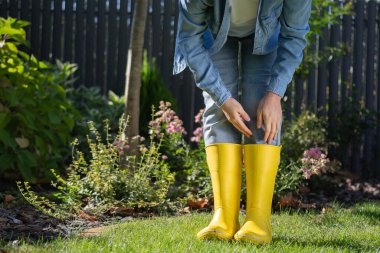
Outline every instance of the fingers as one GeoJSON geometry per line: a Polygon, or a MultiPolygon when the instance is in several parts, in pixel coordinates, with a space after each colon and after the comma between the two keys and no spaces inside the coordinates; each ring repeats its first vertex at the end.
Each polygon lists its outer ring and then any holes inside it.
{"type": "Polygon", "coordinates": [[[250,137],[252,134],[251,130],[247,127],[243,120],[250,121],[250,117],[249,116],[245,111],[239,102],[232,98],[224,104],[222,108],[223,111],[226,116],[227,120],[231,123],[232,123],[235,128],[248,137],[250,137]]]}
{"type": "Polygon", "coordinates": [[[261,111],[260,106],[257,111],[257,127],[259,130],[262,126],[262,124],[263,118],[262,120],[263,115],[262,110],[261,111]]]}
{"type": "Polygon", "coordinates": [[[242,120],[239,115],[236,117],[234,117],[229,120],[232,125],[241,132],[248,137],[250,137],[252,134],[251,130],[246,126],[242,120]]]}
{"type": "Polygon", "coordinates": [[[273,139],[274,141],[274,139],[276,135],[277,129],[276,122],[277,121],[273,120],[271,126],[271,131],[269,135],[268,141],[269,145],[273,139]]]}
{"type": "Polygon", "coordinates": [[[276,121],[275,125],[274,123],[275,127],[275,131],[274,133],[273,140],[276,141],[277,140],[277,136],[279,127],[278,125],[278,121],[276,121]]]}
{"type": "Polygon", "coordinates": [[[249,121],[250,121],[250,117],[249,116],[243,108],[240,112],[240,113],[244,120],[249,121]]]}
{"type": "Polygon", "coordinates": [[[264,140],[265,142],[269,142],[270,139],[268,138],[270,135],[270,134],[272,127],[271,123],[270,118],[266,117],[264,119],[264,129],[265,127],[264,140]]]}

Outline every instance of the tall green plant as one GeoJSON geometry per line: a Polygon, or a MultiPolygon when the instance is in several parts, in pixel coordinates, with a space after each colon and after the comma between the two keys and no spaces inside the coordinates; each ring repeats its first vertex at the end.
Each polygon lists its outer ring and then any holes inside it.
{"type": "Polygon", "coordinates": [[[349,49],[346,44],[340,43],[335,47],[327,46],[323,49],[318,49],[318,54],[314,49],[317,43],[317,39],[326,39],[324,32],[328,27],[330,25],[335,25],[339,23],[341,16],[346,15],[354,15],[353,10],[353,6],[351,1],[347,1],[343,3],[339,1],[321,0],[313,0],[312,7],[311,16],[309,20],[310,30],[306,36],[308,43],[304,51],[303,61],[297,70],[295,74],[299,76],[306,76],[310,71],[314,67],[321,62],[326,62],[330,61],[335,57],[345,54],[349,49]]]}
{"type": "Polygon", "coordinates": [[[76,119],[79,115],[67,99],[64,85],[72,82],[71,77],[77,67],[73,64],[67,64],[57,61],[55,65],[37,60],[35,56],[27,54],[19,49],[20,45],[29,46],[29,42],[26,41],[25,31],[23,28],[30,23],[12,18],[5,19],[0,17],[0,174],[7,172],[14,174],[21,174],[25,179],[34,180],[40,177],[51,176],[49,169],[58,167],[69,154],[70,135],[76,119]]]}

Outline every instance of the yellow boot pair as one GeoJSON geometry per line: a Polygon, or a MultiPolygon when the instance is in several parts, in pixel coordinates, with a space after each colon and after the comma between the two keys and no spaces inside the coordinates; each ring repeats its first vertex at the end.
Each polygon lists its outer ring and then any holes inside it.
{"type": "Polygon", "coordinates": [[[211,176],[214,198],[214,212],[213,217],[209,225],[200,231],[197,235],[198,239],[210,238],[227,239],[235,239],[239,241],[247,241],[257,244],[270,243],[272,239],[272,230],[270,222],[271,207],[275,180],[278,168],[280,156],[281,146],[265,144],[247,144],[243,145],[244,157],[243,155],[246,172],[247,196],[247,202],[246,217],[241,228],[238,220],[239,216],[240,205],[242,154],[242,145],[230,143],[219,143],[206,146],[206,156],[211,176]]]}

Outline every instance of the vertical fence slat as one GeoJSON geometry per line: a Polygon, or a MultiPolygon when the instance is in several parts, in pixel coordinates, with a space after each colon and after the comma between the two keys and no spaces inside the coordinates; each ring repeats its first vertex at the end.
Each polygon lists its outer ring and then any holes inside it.
{"type": "Polygon", "coordinates": [[[76,6],[75,31],[75,61],[78,65],[78,69],[76,74],[77,80],[75,84],[76,88],[80,85],[82,85],[84,73],[84,19],[84,0],[77,0],[76,2],[76,6]]]}
{"type": "MultiPolygon", "coordinates": [[[[368,22],[367,43],[366,68],[365,101],[365,107],[370,110],[374,109],[373,108],[373,91],[374,75],[374,71],[375,37],[376,10],[377,5],[375,1],[372,0],[367,3],[368,22]]],[[[365,133],[364,146],[364,152],[363,150],[364,157],[363,172],[363,176],[367,178],[372,176],[372,166],[373,168],[372,159],[372,139],[373,133],[372,128],[368,128],[365,133]]],[[[370,118],[366,116],[366,123],[369,124],[370,122],[370,118]]]]}
{"type": "MultiPolygon", "coordinates": [[[[307,97],[306,101],[308,109],[315,113],[316,111],[316,100],[315,102],[316,96],[316,67],[314,63],[312,67],[310,67],[309,73],[307,79],[307,89],[306,94],[307,92],[307,97]]],[[[311,54],[315,55],[317,51],[316,44],[317,43],[313,43],[310,47],[310,54],[311,54]]],[[[316,41],[316,36],[313,36],[312,40],[316,41]]]]}
{"type": "Polygon", "coordinates": [[[39,48],[40,44],[40,1],[38,0],[33,0],[32,3],[32,21],[31,21],[33,24],[31,32],[31,51],[38,59],[40,56],[40,52],[39,48]]]}
{"type": "Polygon", "coordinates": [[[41,52],[41,56],[42,60],[50,61],[49,57],[51,48],[51,0],[44,0],[43,3],[43,15],[42,20],[43,24],[42,29],[42,33],[41,52]]]}
{"type": "Polygon", "coordinates": [[[118,94],[120,94],[125,90],[123,90],[125,79],[126,60],[127,52],[129,46],[128,19],[128,13],[124,10],[128,10],[128,5],[129,1],[125,0],[120,2],[120,17],[119,30],[118,57],[117,86],[117,90],[118,94]]]}
{"type": "Polygon", "coordinates": [[[106,2],[104,1],[99,1],[98,4],[97,27],[96,42],[97,40],[96,47],[96,80],[97,86],[101,88],[102,94],[107,94],[107,84],[104,80],[105,70],[104,72],[105,66],[105,35],[105,16],[106,2]]]}
{"type": "MultiPolygon", "coordinates": [[[[329,97],[328,104],[329,107],[328,112],[328,136],[330,140],[335,140],[336,136],[336,128],[335,115],[338,109],[338,91],[339,85],[338,81],[339,77],[339,61],[340,61],[339,57],[333,57],[329,64],[329,92],[328,99],[329,97]]],[[[339,36],[340,32],[340,27],[337,23],[336,25],[331,26],[330,37],[330,46],[335,48],[338,47],[339,36]]],[[[329,149],[329,153],[331,157],[335,157],[336,153],[334,146],[330,146],[329,149]]]]}
{"type": "MultiPolygon", "coordinates": [[[[160,63],[161,61],[160,51],[162,31],[161,14],[161,3],[162,2],[153,0],[152,6],[153,10],[152,17],[152,24],[153,28],[152,29],[152,51],[153,57],[155,57],[157,63],[160,63]]],[[[158,68],[159,66],[160,68],[160,64],[157,64],[158,68]]],[[[174,12],[177,13],[177,12],[178,11],[174,12]]]]}
{"type": "MultiPolygon", "coordinates": [[[[351,54],[348,52],[347,53],[343,55],[342,59],[341,70],[341,110],[344,110],[345,108],[346,101],[347,97],[347,86],[350,81],[351,54]]],[[[342,42],[347,50],[351,49],[351,40],[352,20],[352,16],[348,15],[344,15],[342,23],[343,21],[342,27],[343,25],[342,34],[342,42]]]]}
{"type": "Polygon", "coordinates": [[[86,68],[85,72],[86,76],[86,85],[94,86],[94,46],[95,26],[94,21],[95,9],[94,11],[95,6],[93,5],[95,5],[94,1],[87,1],[86,16],[86,37],[85,64],[86,68]]]}
{"type": "Polygon", "coordinates": [[[0,15],[1,17],[5,17],[5,19],[8,15],[8,5],[7,0],[4,0],[0,2],[0,15]]]}
{"type": "Polygon", "coordinates": [[[67,61],[72,61],[73,57],[73,21],[74,17],[73,12],[73,0],[65,0],[65,18],[64,25],[65,23],[64,53],[64,60],[67,61]]]}
{"type": "Polygon", "coordinates": [[[20,16],[19,17],[18,7],[19,1],[17,0],[12,0],[10,1],[9,12],[10,16],[14,18],[19,18],[20,16]]]}
{"type": "Polygon", "coordinates": [[[170,67],[169,69],[170,64],[171,48],[171,32],[172,6],[172,0],[165,0],[164,3],[164,8],[163,29],[162,56],[162,63],[161,68],[166,85],[169,86],[170,72],[170,67]]]}
{"type": "Polygon", "coordinates": [[[53,59],[61,59],[62,49],[61,35],[62,31],[62,0],[54,0],[54,12],[53,31],[53,59]]]}
{"type": "MultiPolygon", "coordinates": [[[[327,62],[323,61],[319,63],[318,68],[318,81],[317,102],[317,115],[320,116],[325,116],[326,114],[326,90],[327,74],[327,70],[326,63],[327,62]]],[[[323,29],[322,36],[319,37],[319,46],[318,48],[321,52],[327,45],[327,37],[328,33],[327,28],[323,29]]]]}
{"type": "MultiPolygon", "coordinates": [[[[344,15],[342,22],[342,42],[347,53],[342,56],[341,69],[341,90],[340,103],[341,107],[340,110],[343,114],[346,110],[347,96],[348,96],[347,92],[347,88],[352,81],[352,77],[350,72],[352,61],[352,52],[351,54],[352,48],[352,38],[351,40],[352,33],[353,17],[350,15],[344,15]]],[[[350,145],[342,145],[340,148],[340,159],[342,163],[342,167],[347,170],[351,170],[351,164],[349,160],[350,145]]],[[[346,4],[349,0],[344,3],[346,4]]]]}
{"type": "Polygon", "coordinates": [[[115,76],[116,56],[115,58],[116,52],[116,47],[117,19],[117,9],[116,0],[110,0],[109,3],[108,27],[108,41],[107,58],[108,56],[107,63],[107,78],[108,88],[115,92],[116,89],[115,76]]]}
{"type": "MultiPolygon", "coordinates": [[[[353,101],[358,108],[361,105],[358,103],[361,92],[362,81],[363,55],[363,44],[364,14],[364,1],[357,1],[355,4],[355,33],[353,63],[353,92],[353,101]]],[[[361,146],[361,136],[357,136],[357,138],[354,138],[352,148],[352,169],[354,173],[359,174],[361,173],[360,168],[361,146]]]]}
{"type": "Polygon", "coordinates": [[[144,36],[144,47],[143,45],[144,51],[146,50],[148,61],[151,59],[151,51],[150,42],[151,26],[152,28],[151,19],[152,21],[151,16],[150,10],[151,2],[152,1],[148,0],[148,7],[146,19],[145,25],[144,36]]]}
{"type": "MultiPolygon", "coordinates": [[[[30,0],[22,0],[21,3],[20,17],[23,21],[24,20],[30,21],[30,7],[29,9],[30,4],[30,0]]],[[[26,34],[26,38],[29,42],[30,40],[31,26],[32,24],[31,25],[24,27],[26,34]]],[[[30,53],[30,48],[27,47],[22,45],[20,48],[22,50],[27,53],[30,53]]],[[[6,2],[5,0],[4,2],[6,2]]]]}
{"type": "MultiPolygon", "coordinates": [[[[374,156],[376,160],[375,159],[374,176],[379,179],[380,179],[380,73],[379,69],[380,55],[380,51],[378,48],[377,57],[377,63],[378,65],[377,70],[378,68],[377,75],[377,94],[376,92],[377,98],[377,120],[376,125],[377,123],[376,132],[376,137],[375,154],[374,156]]],[[[378,33],[377,40],[378,38],[378,43],[380,43],[380,20],[378,17],[377,21],[378,33]]],[[[379,18],[380,15],[380,8],[378,4],[378,9],[377,14],[379,18]]]]}

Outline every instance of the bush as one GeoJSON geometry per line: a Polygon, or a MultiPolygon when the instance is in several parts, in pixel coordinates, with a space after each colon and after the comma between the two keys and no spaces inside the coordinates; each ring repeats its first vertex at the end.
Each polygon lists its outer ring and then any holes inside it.
{"type": "Polygon", "coordinates": [[[289,192],[293,192],[297,193],[300,189],[300,187],[305,185],[308,179],[313,175],[319,175],[323,173],[333,172],[340,168],[340,163],[335,160],[331,161],[327,157],[327,151],[329,146],[336,146],[337,144],[327,139],[327,121],[326,117],[318,117],[313,113],[306,110],[301,113],[297,118],[292,121],[284,121],[282,133],[282,148],[280,164],[276,180],[275,195],[279,196],[289,192]]]}
{"type": "Polygon", "coordinates": [[[38,61],[33,55],[29,55],[17,48],[21,46],[26,46],[30,45],[25,39],[25,32],[23,28],[30,23],[10,18],[6,19],[0,18],[0,113],[0,173],[9,172],[16,175],[20,174],[23,178],[34,181],[41,177],[52,176],[49,172],[49,168],[58,167],[69,155],[70,134],[76,120],[79,116],[67,98],[64,86],[73,81],[71,77],[77,67],[73,64],[64,64],[59,61],[54,65],[47,62],[38,61]]]}
{"type": "Polygon", "coordinates": [[[204,150],[204,144],[202,136],[201,118],[202,114],[202,109],[195,117],[195,121],[201,126],[194,131],[194,135],[190,140],[199,143],[192,148],[190,144],[185,141],[184,137],[187,133],[183,126],[183,122],[179,118],[171,107],[171,102],[160,101],[159,110],[152,109],[152,119],[149,124],[151,128],[150,132],[154,137],[156,141],[160,140],[162,144],[160,150],[167,162],[171,171],[175,174],[175,182],[170,191],[171,198],[197,198],[203,196],[209,196],[212,192],[211,184],[204,150]]]}
{"type": "Polygon", "coordinates": [[[73,141],[73,161],[67,170],[67,176],[63,177],[53,170],[56,180],[52,185],[58,190],[54,195],[59,204],[43,196],[39,196],[34,193],[27,182],[18,182],[18,187],[27,201],[43,212],[59,219],[73,217],[83,210],[92,215],[99,215],[113,208],[121,208],[135,211],[144,210],[158,211],[169,208],[167,201],[167,195],[168,189],[174,178],[168,169],[167,164],[159,151],[161,142],[154,142],[152,137],[148,145],[141,144],[139,155],[127,155],[125,161],[127,165],[125,169],[121,169],[121,155],[129,149],[128,140],[123,138],[126,124],[123,114],[119,121],[119,132],[113,140],[109,130],[109,120],[104,120],[105,143],[92,121],[88,124],[92,137],[87,134],[87,141],[93,157],[87,162],[82,153],[74,148],[79,144],[77,139],[73,141]]]}

